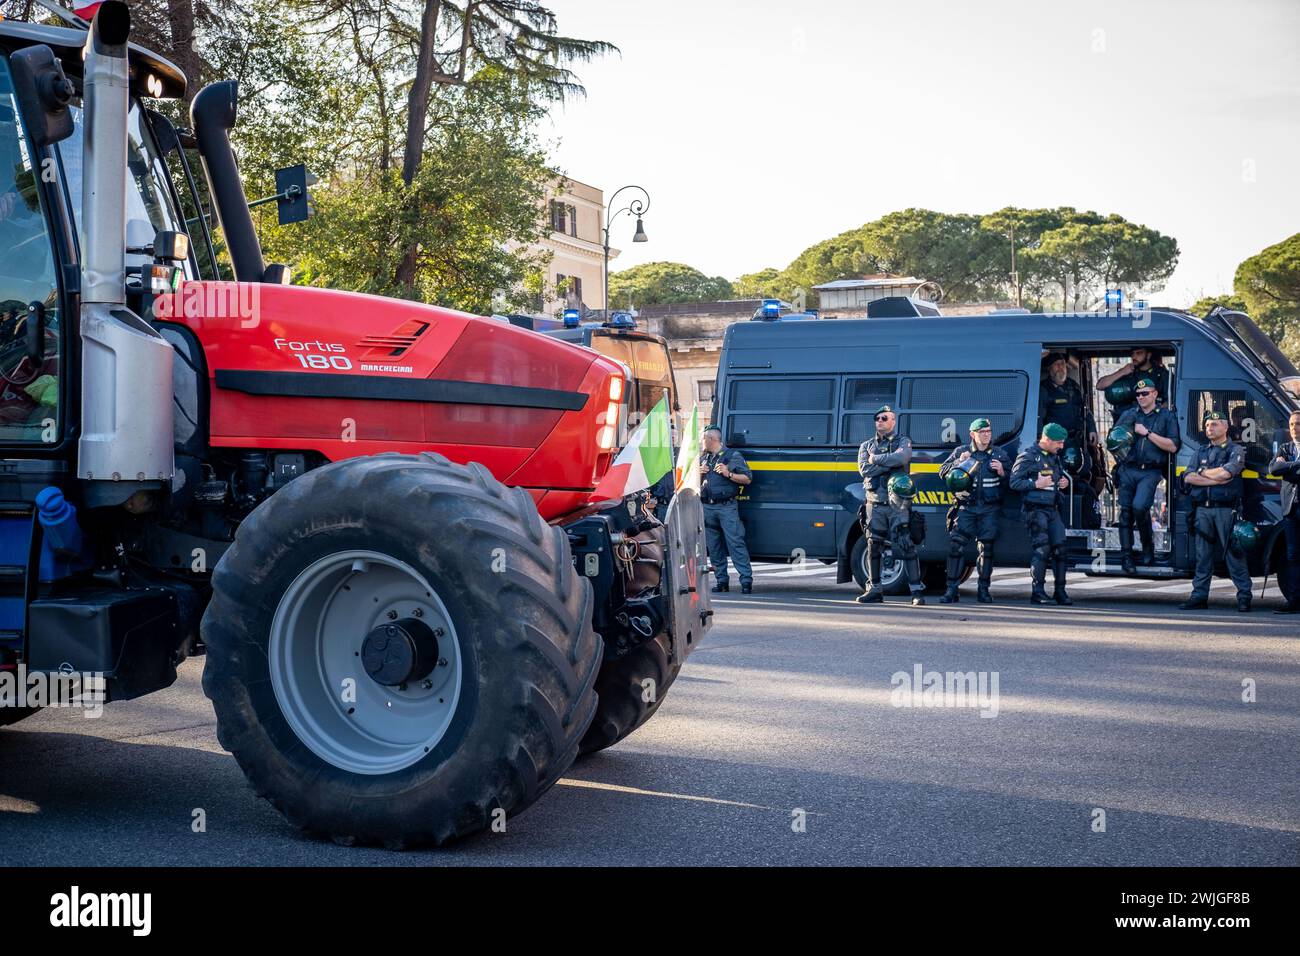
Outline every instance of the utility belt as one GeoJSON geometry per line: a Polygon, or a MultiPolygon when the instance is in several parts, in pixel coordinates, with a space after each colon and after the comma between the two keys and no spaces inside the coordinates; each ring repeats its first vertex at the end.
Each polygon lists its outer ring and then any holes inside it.
{"type": "Polygon", "coordinates": [[[1125,461],[1121,464],[1120,468],[1131,468],[1139,470],[1154,470],[1167,468],[1167,462],[1157,463],[1141,463],[1125,461]]]}
{"type": "Polygon", "coordinates": [[[1235,511],[1240,511],[1241,507],[1241,498],[1222,502],[1217,501],[1195,502],[1197,509],[1201,510],[1222,509],[1227,509],[1235,511]]]}
{"type": "Polygon", "coordinates": [[[720,505],[735,502],[737,496],[733,495],[724,497],[712,497],[701,494],[701,502],[705,504],[720,505]]]}

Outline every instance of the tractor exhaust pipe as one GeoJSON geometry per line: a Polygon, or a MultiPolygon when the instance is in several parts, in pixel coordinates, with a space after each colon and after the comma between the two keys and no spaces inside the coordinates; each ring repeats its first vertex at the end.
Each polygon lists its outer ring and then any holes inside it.
{"type": "Polygon", "coordinates": [[[93,507],[123,503],[139,491],[157,489],[160,481],[170,481],[174,475],[173,444],[172,347],[155,329],[125,306],[126,161],[129,100],[128,40],[131,24],[128,6],[119,0],[105,0],[95,13],[84,48],[83,231],[80,325],[82,343],[81,434],[78,453],[78,477],[86,480],[86,503],[93,507]]]}
{"type": "Polygon", "coordinates": [[[209,84],[196,95],[191,108],[192,123],[209,182],[210,190],[234,269],[236,280],[244,282],[263,282],[266,271],[266,265],[241,182],[235,158],[229,142],[229,132],[236,124],[238,85],[236,81],[221,81],[209,84]]]}
{"type": "Polygon", "coordinates": [[[94,16],[84,52],[84,85],[85,117],[83,190],[81,215],[87,245],[83,252],[83,302],[121,304],[125,303],[125,222],[126,114],[129,92],[129,73],[127,42],[131,25],[129,11],[125,3],[103,3],[94,16]]]}

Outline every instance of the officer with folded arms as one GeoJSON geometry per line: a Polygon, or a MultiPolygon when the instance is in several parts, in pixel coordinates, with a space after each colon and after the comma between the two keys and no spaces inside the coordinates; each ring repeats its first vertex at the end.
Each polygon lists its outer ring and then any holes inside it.
{"type": "Polygon", "coordinates": [[[1290,414],[1288,426],[1291,441],[1278,445],[1278,451],[1270,467],[1270,473],[1282,479],[1280,495],[1283,527],[1286,549],[1286,563],[1279,576],[1286,575],[1285,581],[1288,598],[1286,604],[1275,610],[1276,614],[1300,614],[1300,411],[1294,411],[1290,414]]]}
{"type": "Polygon", "coordinates": [[[1067,568],[1064,548],[1066,540],[1065,526],[1060,514],[1062,492],[1068,485],[1059,456],[1069,434],[1060,424],[1046,424],[1037,443],[1022,450],[1012,467],[1009,488],[1022,494],[1022,509],[1030,539],[1032,581],[1031,604],[1044,605],[1054,600],[1057,605],[1073,605],[1065,589],[1067,568]],[[1049,561],[1053,566],[1055,590],[1050,599],[1045,590],[1046,571],[1049,561]]]}
{"type": "Polygon", "coordinates": [[[1005,451],[992,445],[993,432],[990,419],[980,417],[969,424],[970,443],[955,449],[940,467],[940,476],[953,492],[955,504],[949,514],[949,554],[946,567],[947,589],[940,601],[946,604],[959,602],[959,584],[966,565],[965,552],[972,541],[978,541],[978,580],[977,601],[991,604],[990,586],[1003,492],[1012,464],[1005,451]]]}
{"type": "Polygon", "coordinates": [[[876,435],[859,445],[858,466],[864,485],[865,507],[864,532],[867,536],[868,587],[866,591],[855,599],[859,603],[883,603],[881,568],[883,550],[888,544],[896,561],[901,561],[908,579],[913,606],[925,605],[919,560],[911,533],[910,495],[900,494],[912,486],[909,469],[912,448],[910,439],[896,434],[896,414],[890,405],[879,407],[874,417],[876,435]]]}
{"type": "Polygon", "coordinates": [[[1151,513],[1157,487],[1167,473],[1170,457],[1180,448],[1180,429],[1173,411],[1159,403],[1160,394],[1153,378],[1144,377],[1137,380],[1135,394],[1137,404],[1123,413],[1116,423],[1116,429],[1131,428],[1133,442],[1117,471],[1117,494],[1119,506],[1119,537],[1122,572],[1131,575],[1137,573],[1132,554],[1133,529],[1136,522],[1142,548],[1142,566],[1150,566],[1154,561],[1154,546],[1151,513]]]}
{"type": "Polygon", "coordinates": [[[1230,577],[1236,586],[1238,611],[1245,613],[1251,610],[1251,581],[1245,557],[1233,544],[1232,535],[1241,507],[1244,483],[1242,477],[1245,466],[1245,448],[1228,438],[1229,422],[1225,414],[1211,410],[1205,415],[1204,430],[1209,443],[1198,452],[1195,470],[1186,472],[1183,477],[1195,509],[1193,532],[1195,540],[1195,570],[1191,597],[1178,607],[1183,610],[1207,609],[1214,568],[1215,550],[1222,547],[1230,577]]]}

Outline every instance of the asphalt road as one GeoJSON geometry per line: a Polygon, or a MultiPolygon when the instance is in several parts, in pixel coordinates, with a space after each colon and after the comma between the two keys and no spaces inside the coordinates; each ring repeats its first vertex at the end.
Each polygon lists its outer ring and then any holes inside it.
{"type": "Polygon", "coordinates": [[[187,662],[175,687],[138,701],[111,705],[97,721],[73,711],[45,711],[0,732],[0,865],[283,864],[379,865],[554,864],[998,864],[1297,865],[1300,855],[1300,627],[1294,618],[1234,613],[1230,590],[1218,589],[1210,612],[1177,612],[1179,594],[1113,585],[1077,591],[1075,608],[1031,609],[1017,575],[1000,576],[997,606],[976,605],[969,594],[957,607],[856,606],[853,592],[814,567],[803,574],[767,567],[753,596],[732,593],[718,601],[717,626],[692,657],[655,718],[626,742],[576,765],[559,785],[499,834],[485,833],[444,850],[399,852],[342,847],[300,835],[248,789],[234,760],[217,746],[212,713],[199,687],[202,660],[187,662]],[[997,674],[997,716],[984,718],[977,707],[902,707],[891,705],[891,674],[926,670],[997,674]],[[190,830],[195,807],[206,811],[206,833],[190,830]],[[1246,680],[1255,682],[1256,702],[1241,700],[1246,680]]]}

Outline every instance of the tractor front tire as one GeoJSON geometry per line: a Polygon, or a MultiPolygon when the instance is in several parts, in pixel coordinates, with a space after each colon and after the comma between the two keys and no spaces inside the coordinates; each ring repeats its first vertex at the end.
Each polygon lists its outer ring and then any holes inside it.
{"type": "Polygon", "coordinates": [[[0,728],[16,723],[37,712],[42,708],[36,707],[5,707],[0,709],[0,728]]]}
{"type": "Polygon", "coordinates": [[[623,657],[606,661],[597,679],[596,688],[599,700],[597,713],[581,743],[581,754],[586,755],[605,749],[622,740],[646,722],[655,712],[680,671],[682,661],[670,662],[668,633],[663,632],[638,646],[623,657]]]}
{"type": "Polygon", "coordinates": [[[503,487],[482,465],[461,466],[436,455],[385,455],[345,460],[306,473],[269,497],[245,520],[213,575],[213,597],[201,625],[208,652],[202,685],[217,714],[219,741],[235,757],[257,793],[270,801],[292,824],[344,844],[378,844],[393,848],[441,844],[500,823],[539,798],[570,766],[595,712],[603,643],[591,627],[591,587],[573,568],[566,536],[541,519],[527,491],[503,487]]]}

